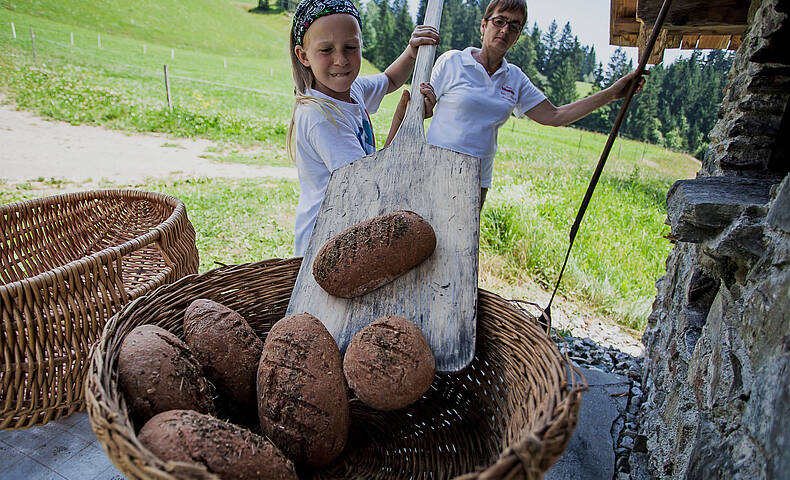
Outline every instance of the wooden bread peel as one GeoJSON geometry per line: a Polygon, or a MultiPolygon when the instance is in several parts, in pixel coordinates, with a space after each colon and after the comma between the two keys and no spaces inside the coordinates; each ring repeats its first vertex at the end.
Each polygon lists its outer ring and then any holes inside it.
{"type": "MultiPolygon", "coordinates": [[[[286,314],[310,313],[323,322],[343,353],[357,331],[383,315],[397,315],[414,322],[422,331],[436,359],[436,370],[440,372],[458,372],[467,366],[474,357],[476,322],[479,234],[480,159],[427,144],[423,125],[424,105],[419,83],[429,82],[436,46],[423,45],[419,48],[411,88],[411,98],[401,127],[389,146],[333,172],[306,251],[286,314]],[[312,271],[315,255],[327,240],[354,224],[397,210],[410,210],[425,218],[434,229],[437,239],[436,249],[431,257],[399,278],[363,296],[347,299],[330,296],[315,282],[312,271]]],[[[438,28],[443,6],[441,0],[429,0],[424,24],[438,28]]]]}

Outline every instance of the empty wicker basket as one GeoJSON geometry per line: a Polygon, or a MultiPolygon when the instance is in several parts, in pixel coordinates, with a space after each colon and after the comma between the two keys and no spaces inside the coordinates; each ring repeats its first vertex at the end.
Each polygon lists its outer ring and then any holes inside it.
{"type": "Polygon", "coordinates": [[[197,272],[198,262],[194,230],[187,217],[184,204],[174,197],[157,193],[128,190],[106,190],[60,195],[0,206],[0,314],[2,319],[0,363],[0,429],[19,429],[46,423],[84,408],[84,382],[90,348],[98,339],[107,320],[127,303],[159,286],[197,272]]]}
{"type": "MultiPolygon", "coordinates": [[[[351,437],[343,454],[334,464],[316,472],[305,472],[302,478],[328,479],[538,479],[563,452],[576,424],[582,390],[566,361],[534,319],[496,295],[480,289],[478,307],[479,324],[475,360],[461,375],[435,377],[432,387],[416,404],[398,412],[377,412],[353,400],[351,437]]],[[[143,324],[156,324],[183,338],[182,317],[191,300],[208,297],[240,312],[262,338],[284,314],[302,259],[289,259],[223,267],[199,275],[186,277],[128,305],[109,321],[100,341],[95,344],[85,389],[91,426],[114,464],[130,479],[177,479],[218,478],[201,467],[182,463],[162,462],[138,442],[117,382],[117,363],[121,342],[132,329],[143,324]]]]}

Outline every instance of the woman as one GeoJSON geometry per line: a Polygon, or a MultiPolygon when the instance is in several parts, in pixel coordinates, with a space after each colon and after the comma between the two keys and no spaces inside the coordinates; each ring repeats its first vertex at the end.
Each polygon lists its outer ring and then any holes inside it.
{"type": "MultiPolygon", "coordinates": [[[[427,143],[481,158],[481,208],[492,181],[493,161],[497,148],[497,131],[513,113],[518,117],[524,115],[543,125],[562,126],[572,123],[610,102],[625,97],[629,84],[636,76],[635,72],[620,79],[610,87],[574,103],[556,107],[532,83],[518,67],[507,63],[504,56],[518,39],[527,19],[527,8],[525,0],[491,0],[480,25],[482,48],[469,47],[462,51],[448,50],[437,59],[432,72],[431,81],[437,101],[433,114],[434,118],[427,132],[427,143]]],[[[640,88],[645,79],[640,77],[640,88]]]]}

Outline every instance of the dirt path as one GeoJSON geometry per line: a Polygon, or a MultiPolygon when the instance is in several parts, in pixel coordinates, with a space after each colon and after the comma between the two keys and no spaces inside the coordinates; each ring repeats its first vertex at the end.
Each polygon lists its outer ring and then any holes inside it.
{"type": "Polygon", "coordinates": [[[201,157],[214,143],[207,140],[174,139],[152,134],[128,134],[92,126],[74,126],[68,123],[44,120],[28,112],[18,111],[8,105],[0,105],[0,178],[12,183],[19,183],[39,178],[60,180],[77,183],[79,189],[105,184],[132,184],[141,182],[148,178],[203,177],[245,178],[258,177],[296,178],[296,169],[285,167],[261,167],[238,164],[223,164],[201,157]]]}

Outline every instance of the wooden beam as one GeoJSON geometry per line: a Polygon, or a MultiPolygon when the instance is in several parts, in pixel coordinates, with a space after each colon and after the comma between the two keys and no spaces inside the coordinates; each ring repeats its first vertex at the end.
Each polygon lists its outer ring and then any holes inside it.
{"type": "MultiPolygon", "coordinates": [[[[705,27],[712,28],[726,26],[746,26],[750,0],[675,0],[665,22],[666,28],[675,27],[705,27]]],[[[638,2],[637,18],[647,24],[654,24],[662,4],[662,0],[642,0],[638,2]]]]}
{"type": "MultiPolygon", "coordinates": [[[[662,29],[651,52],[647,63],[653,65],[663,62],[664,51],[666,47],[668,35],[666,30],[662,29]]],[[[642,23],[638,39],[639,55],[640,59],[642,58],[643,52],[647,47],[647,45],[653,26],[648,26],[642,23]]]]}

